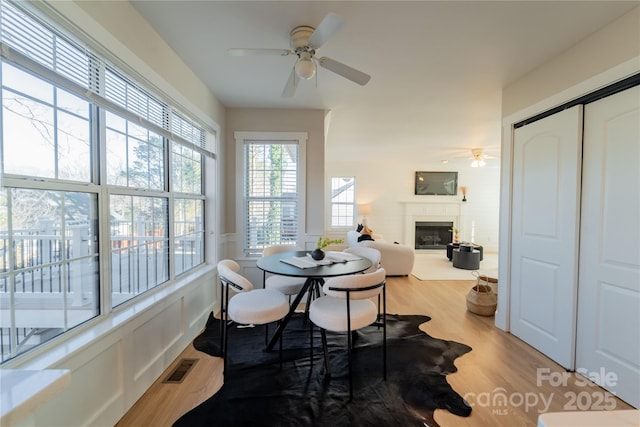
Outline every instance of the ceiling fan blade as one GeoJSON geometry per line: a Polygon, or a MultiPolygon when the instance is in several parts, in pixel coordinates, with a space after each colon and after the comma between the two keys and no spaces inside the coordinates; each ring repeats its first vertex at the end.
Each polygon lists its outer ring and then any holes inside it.
{"type": "Polygon", "coordinates": [[[231,48],[227,50],[228,54],[232,56],[238,56],[261,55],[286,56],[294,54],[294,52],[288,49],[273,49],[251,48],[231,48]]]}
{"type": "Polygon", "coordinates": [[[329,13],[322,20],[308,40],[308,44],[311,48],[316,49],[320,48],[327,40],[343,26],[344,22],[341,17],[333,13],[329,13]]]}
{"type": "Polygon", "coordinates": [[[296,78],[295,69],[296,68],[292,67],[292,70],[285,86],[281,95],[282,98],[288,98],[292,97],[295,93],[296,88],[297,84],[296,83],[296,78]]]}
{"type": "Polygon", "coordinates": [[[326,57],[322,57],[318,59],[318,63],[323,67],[352,81],[358,84],[363,86],[368,83],[371,77],[367,74],[341,63],[332,59],[326,57]]]}

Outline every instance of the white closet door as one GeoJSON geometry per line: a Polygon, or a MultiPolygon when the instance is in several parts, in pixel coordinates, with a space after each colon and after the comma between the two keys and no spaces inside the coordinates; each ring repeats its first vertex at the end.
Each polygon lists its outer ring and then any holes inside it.
{"type": "Polygon", "coordinates": [[[511,261],[511,332],[566,368],[573,369],[576,325],[577,260],[582,128],[582,106],[577,106],[517,129],[514,136],[511,261]]]}
{"type": "Polygon", "coordinates": [[[602,371],[607,373],[600,384],[637,408],[640,404],[640,89],[636,87],[585,106],[585,117],[582,210],[580,256],[576,369],[589,377],[602,377],[602,371]]]}

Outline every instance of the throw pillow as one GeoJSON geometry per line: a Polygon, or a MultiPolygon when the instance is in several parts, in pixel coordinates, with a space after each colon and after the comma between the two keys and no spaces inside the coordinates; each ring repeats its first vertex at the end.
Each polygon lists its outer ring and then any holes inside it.
{"type": "Polygon", "coordinates": [[[357,241],[359,242],[366,241],[374,241],[374,239],[370,236],[372,235],[366,234],[362,234],[358,237],[357,241]]]}
{"type": "Polygon", "coordinates": [[[361,229],[360,231],[361,235],[358,238],[358,242],[361,242],[366,240],[375,241],[372,237],[373,232],[368,226],[364,225],[361,229]]]}

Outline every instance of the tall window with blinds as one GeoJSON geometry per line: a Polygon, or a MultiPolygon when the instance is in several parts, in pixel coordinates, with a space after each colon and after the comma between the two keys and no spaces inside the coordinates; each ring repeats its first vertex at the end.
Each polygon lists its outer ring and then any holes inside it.
{"type": "Polygon", "coordinates": [[[332,177],[331,180],[331,228],[350,228],[354,226],[355,222],[355,177],[332,177]]]}
{"type": "Polygon", "coordinates": [[[245,166],[246,176],[245,199],[246,225],[245,244],[248,255],[261,254],[264,247],[276,244],[296,243],[298,238],[297,232],[298,224],[298,208],[297,204],[298,186],[297,180],[298,150],[298,144],[278,142],[262,142],[246,141],[245,146],[245,166]]]}

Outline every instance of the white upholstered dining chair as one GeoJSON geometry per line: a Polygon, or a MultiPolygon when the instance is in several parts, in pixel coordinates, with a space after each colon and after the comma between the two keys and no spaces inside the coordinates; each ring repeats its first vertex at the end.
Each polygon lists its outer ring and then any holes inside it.
{"type": "MultiPolygon", "coordinates": [[[[372,265],[366,270],[362,273],[371,273],[377,271],[377,269],[381,267],[381,252],[377,249],[369,247],[349,247],[345,249],[344,248],[344,252],[356,255],[365,258],[369,259],[372,265]]],[[[378,294],[377,299],[378,312],[378,316],[380,319],[381,311],[381,296],[382,295],[378,294]]]]}
{"type": "MultiPolygon", "coordinates": [[[[267,277],[266,272],[263,271],[263,285],[265,289],[271,289],[279,291],[288,297],[291,302],[291,296],[298,294],[304,285],[306,278],[302,277],[292,277],[274,274],[267,277]]],[[[290,245],[274,245],[264,248],[262,256],[267,256],[279,253],[294,251],[300,251],[300,248],[290,245]]]]}
{"type": "Polygon", "coordinates": [[[309,311],[309,317],[311,321],[311,370],[313,366],[313,324],[317,325],[320,329],[322,338],[324,353],[325,375],[330,375],[329,361],[326,334],[327,330],[337,332],[346,332],[347,338],[349,381],[349,391],[350,401],[353,397],[352,362],[353,345],[352,338],[352,332],[370,325],[382,326],[383,341],[382,358],[383,376],[386,381],[386,306],[385,273],[384,268],[378,268],[375,272],[329,278],[323,285],[324,296],[312,301],[309,311]],[[383,306],[381,315],[372,298],[378,296],[381,292],[383,296],[382,301],[383,306]]]}
{"type": "MultiPolygon", "coordinates": [[[[221,324],[220,337],[225,369],[228,358],[228,331],[230,320],[242,325],[265,325],[265,343],[268,332],[268,324],[280,321],[289,312],[289,304],[284,294],[275,290],[263,289],[255,289],[250,281],[239,273],[241,267],[234,261],[226,258],[217,264],[218,274],[221,286],[221,308],[220,312],[221,324]],[[229,295],[231,290],[235,292],[234,296],[229,295]]],[[[282,338],[280,338],[280,363],[282,363],[282,338]]]]}
{"type": "Polygon", "coordinates": [[[348,253],[362,257],[368,259],[372,265],[366,270],[362,273],[368,273],[375,272],[380,266],[381,255],[380,251],[374,248],[366,247],[348,247],[342,252],[348,253]]]}

